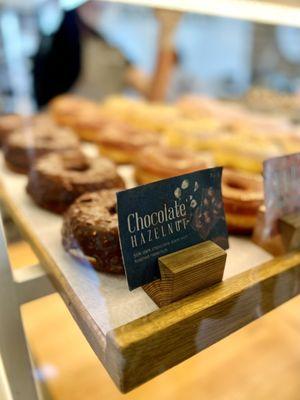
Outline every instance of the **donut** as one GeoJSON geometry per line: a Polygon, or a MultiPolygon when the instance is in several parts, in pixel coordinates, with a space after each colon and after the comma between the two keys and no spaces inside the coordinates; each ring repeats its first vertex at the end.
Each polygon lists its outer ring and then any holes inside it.
{"type": "Polygon", "coordinates": [[[103,158],[90,158],[77,151],[69,151],[60,153],[51,153],[39,159],[35,164],[30,173],[28,178],[27,191],[37,205],[55,213],[63,213],[75,199],[84,193],[105,189],[118,188],[124,188],[124,183],[122,179],[118,174],[115,166],[110,160],[103,158]]]}
{"type": "Polygon", "coordinates": [[[163,132],[167,126],[180,116],[179,112],[174,106],[168,105],[161,103],[146,103],[138,107],[134,111],[134,113],[132,113],[128,122],[136,129],[143,131],[147,131],[159,133],[163,132]]]}
{"type": "Polygon", "coordinates": [[[97,271],[115,274],[124,274],[122,258],[119,241],[118,222],[116,207],[116,190],[111,189],[83,194],[72,204],[64,215],[62,230],[62,243],[65,250],[74,257],[82,262],[92,265],[97,271]]]}
{"type": "Polygon", "coordinates": [[[289,125],[286,119],[282,117],[268,116],[252,113],[245,110],[233,120],[227,126],[229,130],[235,133],[239,133],[248,135],[263,136],[271,136],[278,134],[284,134],[284,131],[289,129],[289,125]]]}
{"type": "Polygon", "coordinates": [[[177,101],[176,106],[185,117],[192,118],[215,121],[222,125],[223,127],[244,113],[243,108],[238,104],[226,102],[226,103],[215,99],[203,96],[195,95],[188,95],[182,97],[177,101]]]}
{"type": "Polygon", "coordinates": [[[196,117],[197,118],[201,116],[205,117],[210,116],[214,116],[217,108],[218,110],[221,104],[216,100],[212,98],[204,96],[196,95],[185,95],[177,100],[176,106],[182,114],[188,117],[192,118],[196,117]]]}
{"type": "Polygon", "coordinates": [[[227,224],[229,232],[236,234],[250,234],[254,228],[259,208],[263,202],[263,180],[260,175],[252,174],[224,168],[222,178],[222,192],[227,224]]]}
{"type": "Polygon", "coordinates": [[[300,132],[292,131],[294,132],[286,133],[285,131],[285,134],[278,137],[278,142],[281,144],[283,151],[284,154],[290,154],[300,152],[300,132]]]}
{"type": "Polygon", "coordinates": [[[124,124],[110,124],[104,129],[98,139],[99,149],[101,154],[111,159],[115,162],[119,164],[133,163],[137,155],[145,146],[152,145],[159,145],[161,138],[156,134],[138,131],[124,124]]]}
{"type": "Polygon", "coordinates": [[[212,166],[212,159],[210,155],[206,153],[197,153],[187,150],[171,148],[166,146],[157,147],[153,146],[149,146],[140,152],[135,162],[135,176],[138,183],[144,184],[163,179],[207,168],[212,166]]]}
{"type": "Polygon", "coordinates": [[[145,102],[139,99],[132,98],[124,96],[113,95],[106,98],[101,104],[101,109],[105,114],[109,118],[116,120],[120,122],[130,122],[131,117],[133,116],[135,112],[146,104],[145,102]]]}
{"type": "Polygon", "coordinates": [[[93,142],[97,141],[98,138],[104,128],[110,121],[101,111],[100,107],[96,105],[84,107],[74,116],[71,127],[81,140],[86,141],[93,142]]]}
{"type": "Polygon", "coordinates": [[[50,123],[51,124],[44,124],[41,119],[38,123],[27,125],[11,134],[7,139],[3,147],[6,164],[12,171],[25,174],[29,171],[33,163],[40,157],[51,152],[59,152],[69,150],[74,150],[78,148],[79,144],[78,140],[71,130],[66,128],[62,128],[50,123]]]}
{"type": "Polygon", "coordinates": [[[87,99],[75,95],[69,94],[65,94],[55,97],[49,104],[49,112],[52,117],[57,124],[64,126],[70,127],[72,128],[74,124],[74,121],[80,111],[81,113],[83,109],[92,108],[96,105],[87,99]]]}
{"type": "Polygon", "coordinates": [[[276,115],[281,114],[289,117],[298,119],[300,103],[299,96],[293,94],[274,91],[267,88],[257,86],[250,89],[243,99],[242,99],[246,105],[251,110],[253,110],[276,115]]]}
{"type": "Polygon", "coordinates": [[[220,139],[218,143],[218,147],[215,148],[213,152],[216,164],[235,169],[242,170],[252,173],[261,173],[263,168],[263,161],[269,158],[279,156],[283,154],[282,146],[277,141],[273,141],[269,138],[260,136],[252,135],[233,134],[220,139]]]}
{"type": "Polygon", "coordinates": [[[2,146],[4,142],[7,138],[9,134],[18,129],[22,126],[23,120],[22,116],[17,114],[5,114],[0,116],[0,146],[2,146]]]}
{"type": "Polygon", "coordinates": [[[221,130],[221,124],[215,119],[208,118],[204,119],[197,118],[197,119],[180,118],[169,125],[163,133],[166,141],[170,146],[177,147],[183,147],[196,151],[201,151],[212,150],[218,147],[219,139],[230,134],[221,130]]]}
{"type": "Polygon", "coordinates": [[[168,105],[163,103],[151,102],[152,103],[126,97],[111,96],[102,105],[102,109],[105,114],[114,120],[125,123],[135,129],[143,131],[160,132],[167,127],[167,125],[179,117],[180,113],[178,109],[172,105],[168,105]]]}

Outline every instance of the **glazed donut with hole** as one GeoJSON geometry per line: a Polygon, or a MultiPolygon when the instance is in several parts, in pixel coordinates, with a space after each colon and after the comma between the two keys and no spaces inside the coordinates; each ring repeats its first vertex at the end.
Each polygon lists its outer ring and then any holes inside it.
{"type": "Polygon", "coordinates": [[[254,228],[259,208],[263,203],[263,180],[261,176],[257,174],[252,174],[235,170],[228,169],[224,169],[222,177],[222,192],[225,211],[228,229],[230,233],[241,234],[250,234],[254,228]]]}
{"type": "Polygon", "coordinates": [[[160,147],[150,146],[141,151],[135,162],[135,174],[137,182],[141,184],[144,184],[159,180],[184,174],[211,167],[213,163],[212,157],[207,153],[198,153],[187,150],[162,146],[160,147]]]}

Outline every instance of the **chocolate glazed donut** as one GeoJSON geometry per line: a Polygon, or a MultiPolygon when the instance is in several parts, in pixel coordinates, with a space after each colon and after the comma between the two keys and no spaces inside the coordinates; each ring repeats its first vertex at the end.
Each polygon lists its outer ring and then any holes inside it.
{"type": "Polygon", "coordinates": [[[27,187],[27,191],[36,203],[41,207],[56,213],[63,213],[75,199],[84,193],[105,189],[116,188],[124,188],[124,183],[122,179],[118,174],[115,166],[110,160],[103,158],[91,158],[85,157],[81,152],[66,152],[64,153],[52,153],[41,158],[37,162],[30,172],[27,187]]]}
{"type": "Polygon", "coordinates": [[[57,127],[52,123],[43,124],[42,122],[35,122],[35,124],[28,122],[27,125],[11,134],[9,136],[4,144],[3,150],[6,164],[8,168],[15,172],[24,174],[28,173],[31,167],[38,158],[46,154],[53,152],[59,152],[69,150],[74,150],[79,148],[79,141],[70,129],[57,127]]]}
{"type": "Polygon", "coordinates": [[[111,189],[99,192],[87,193],[78,198],[70,207],[65,214],[62,229],[62,242],[65,250],[80,261],[89,263],[98,271],[116,274],[123,274],[124,271],[119,241],[118,222],[116,208],[116,190],[111,189]]]}

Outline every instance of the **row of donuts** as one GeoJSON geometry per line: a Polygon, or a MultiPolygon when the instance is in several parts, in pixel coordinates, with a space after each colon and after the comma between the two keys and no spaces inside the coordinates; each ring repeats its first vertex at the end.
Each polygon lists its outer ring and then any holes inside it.
{"type": "Polygon", "coordinates": [[[124,189],[125,184],[113,162],[103,157],[87,157],[81,149],[77,136],[68,128],[61,128],[45,115],[24,119],[20,125],[20,118],[10,116],[6,125],[17,129],[2,142],[7,167],[15,173],[28,174],[26,190],[36,205],[49,211],[60,214],[64,214],[62,230],[62,244],[66,251],[81,262],[89,262],[97,271],[119,274],[124,272],[119,244],[116,208],[116,191],[124,189]]]}
{"type": "Polygon", "coordinates": [[[124,188],[124,183],[117,171],[116,165],[110,160],[104,157],[90,157],[84,154],[77,136],[68,128],[58,126],[52,119],[45,115],[37,115],[25,120],[21,126],[7,137],[2,144],[5,162],[7,166],[11,171],[22,174],[28,174],[27,191],[39,206],[56,213],[63,213],[73,201],[83,193],[101,189],[124,188]]]}
{"type": "Polygon", "coordinates": [[[73,129],[81,139],[95,142],[100,146],[102,151],[118,163],[125,163],[135,159],[128,160],[127,154],[132,150],[134,157],[134,145],[140,151],[145,145],[161,143],[169,146],[183,148],[198,152],[209,151],[216,164],[221,164],[228,167],[258,173],[262,171],[263,161],[268,158],[294,152],[300,150],[300,131],[287,118],[272,116],[267,116],[249,111],[240,105],[221,102],[217,100],[196,96],[187,96],[178,100],[176,104],[170,105],[135,100],[119,96],[110,97],[98,104],[78,97],[67,95],[56,98],[50,105],[50,113],[58,123],[73,129]]]}
{"type": "Polygon", "coordinates": [[[77,133],[80,139],[97,142],[103,152],[118,163],[134,162],[136,151],[150,144],[155,145],[162,143],[199,152],[209,151],[216,164],[221,164],[228,167],[260,173],[264,159],[300,150],[300,139],[299,130],[282,118],[267,117],[247,112],[239,106],[221,104],[215,100],[189,97],[179,100],[176,107],[160,104],[150,105],[144,102],[118,97],[109,98],[101,104],[96,104],[88,100],[69,95],[57,97],[50,105],[50,111],[57,123],[68,127],[77,133]]]}
{"type": "MultiPolygon", "coordinates": [[[[118,223],[116,208],[116,191],[123,189],[125,185],[112,162],[104,158],[88,158],[77,149],[62,151],[52,151],[39,157],[29,168],[27,191],[38,206],[56,213],[63,213],[62,238],[63,247],[72,256],[84,263],[89,263],[98,271],[118,274],[123,273],[122,257],[119,244],[118,223]]],[[[256,209],[262,201],[261,193],[258,189],[261,182],[257,182],[257,187],[253,187],[251,196],[244,196],[250,188],[250,182],[254,182],[251,176],[247,184],[247,177],[225,169],[223,179],[223,190],[225,206],[228,211],[227,218],[230,230],[238,233],[245,232],[249,227],[245,226],[245,221],[252,226],[254,222],[256,209]],[[238,194],[243,184],[244,186],[243,208],[237,207],[241,202],[238,194]],[[240,221],[236,220],[238,214],[240,221]]],[[[191,170],[198,169],[204,166],[202,160],[190,160],[186,157],[185,166],[191,170]]],[[[30,143],[32,154],[35,154],[34,139],[30,143]]],[[[51,135],[48,131],[47,143],[51,143],[51,135]]],[[[173,168],[169,173],[174,174],[173,168]]],[[[167,158],[162,161],[166,164],[167,158]]]]}
{"type": "MultiPolygon", "coordinates": [[[[98,142],[102,155],[107,156],[117,163],[134,163],[137,183],[145,183],[209,167],[214,165],[214,160],[209,152],[195,152],[191,149],[185,148],[170,148],[164,144],[160,134],[140,130],[124,124],[124,118],[133,103],[138,108],[138,102],[121,98],[112,98],[107,101],[109,111],[119,118],[118,122],[106,123],[106,129],[98,134],[103,137],[102,142],[98,142]],[[121,123],[123,129],[118,129],[121,123]]],[[[44,115],[36,116],[26,121],[23,128],[9,137],[4,146],[5,159],[9,167],[18,172],[26,172],[34,160],[51,151],[70,150],[78,149],[79,143],[70,130],[70,126],[76,131],[74,124],[75,116],[80,110],[84,110],[84,104],[94,104],[87,100],[69,96],[65,96],[57,98],[50,106],[50,115],[54,118],[44,115]],[[58,123],[65,126],[59,128],[58,123]]],[[[97,190],[97,185],[93,184],[82,185],[75,197],[59,185],[60,181],[57,177],[54,181],[57,185],[47,181],[53,165],[58,165],[58,172],[68,166],[68,174],[85,176],[87,170],[94,169],[89,166],[85,166],[81,156],[72,152],[65,156],[50,156],[36,164],[30,175],[28,191],[39,205],[56,212],[65,211],[64,199],[68,198],[70,203],[81,193],[85,191],[97,190]],[[56,197],[60,198],[62,204],[57,204],[56,197]]],[[[223,189],[225,208],[230,232],[239,233],[250,233],[254,225],[257,210],[263,199],[261,176],[254,176],[243,172],[227,170],[224,174],[223,189]]],[[[158,118],[153,124],[152,129],[158,125],[158,118]]],[[[69,189],[70,183],[67,178],[65,185],[69,189]]],[[[161,109],[165,107],[156,105],[161,109]]]]}
{"type": "MultiPolygon", "coordinates": [[[[121,97],[110,97],[99,105],[82,103],[80,99],[62,96],[54,100],[50,106],[52,116],[60,123],[73,128],[81,138],[97,143],[101,153],[119,164],[129,163],[134,165],[136,181],[141,184],[216,165],[224,165],[230,168],[224,171],[223,194],[228,225],[231,233],[250,233],[255,225],[256,216],[263,199],[262,179],[260,175],[263,160],[285,152],[272,136],[273,143],[267,138],[275,132],[281,132],[277,136],[279,142],[283,130],[286,137],[287,121],[250,114],[238,105],[224,104],[211,99],[191,96],[179,100],[176,105],[153,104],[121,97]],[[76,107],[71,106],[76,103],[76,107]]],[[[295,141],[299,140],[295,135],[295,141]]]]}

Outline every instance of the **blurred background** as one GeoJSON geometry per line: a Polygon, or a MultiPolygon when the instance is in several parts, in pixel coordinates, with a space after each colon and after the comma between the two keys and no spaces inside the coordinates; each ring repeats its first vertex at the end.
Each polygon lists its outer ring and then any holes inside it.
{"type": "MultiPolygon", "coordinates": [[[[0,5],[0,68],[1,112],[17,111],[28,112],[44,105],[54,96],[69,90],[98,100],[112,93],[125,92],[141,96],[133,81],[147,79],[153,72],[156,60],[158,37],[158,24],[152,9],[144,7],[95,1],[71,0],[51,0],[5,1],[1,0],[0,5]]],[[[297,93],[300,85],[300,29],[291,26],[267,25],[234,19],[187,13],[183,13],[176,29],[174,47],[176,58],[171,80],[165,96],[167,100],[173,100],[186,93],[203,93],[223,98],[238,98],[248,91],[251,86],[262,86],[279,91],[297,93]]]]}

